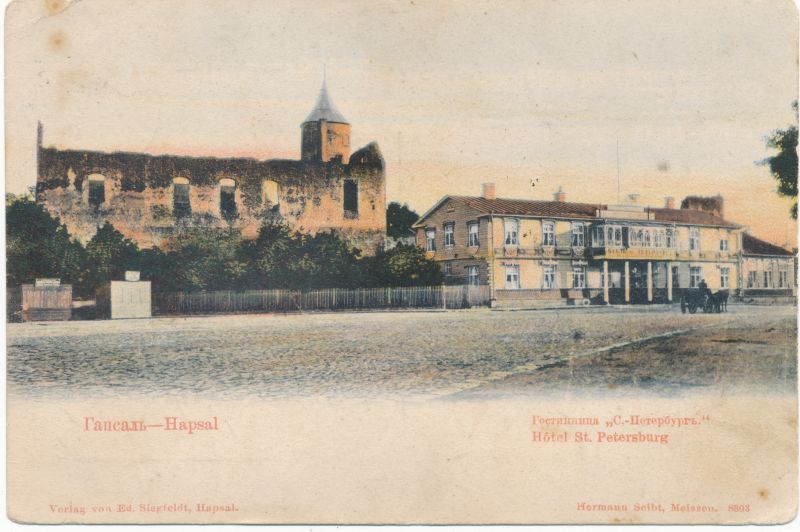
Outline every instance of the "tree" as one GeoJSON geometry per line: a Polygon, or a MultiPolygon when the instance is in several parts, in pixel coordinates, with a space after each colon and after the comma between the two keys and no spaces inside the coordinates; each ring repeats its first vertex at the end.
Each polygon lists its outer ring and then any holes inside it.
{"type": "Polygon", "coordinates": [[[412,226],[419,218],[419,215],[405,204],[401,205],[396,202],[391,202],[387,209],[387,236],[398,239],[415,235],[412,226]]]}
{"type": "MultiPolygon", "coordinates": [[[[763,159],[759,164],[768,165],[773,176],[778,182],[778,187],[777,191],[780,196],[794,199],[790,212],[793,218],[797,218],[797,199],[798,186],[797,182],[798,164],[797,146],[798,142],[798,129],[795,124],[785,129],[778,129],[772,132],[766,139],[767,147],[778,150],[776,155],[763,159]]],[[[798,102],[794,101],[793,106],[796,113],[798,108],[798,102]]]]}
{"type": "Polygon", "coordinates": [[[413,245],[401,244],[389,250],[379,250],[374,257],[366,258],[365,275],[368,283],[372,286],[427,286],[438,285],[442,283],[443,277],[439,266],[432,260],[427,258],[424,251],[413,245]]]}
{"type": "Polygon", "coordinates": [[[242,254],[245,261],[251,266],[248,275],[248,285],[254,288],[266,289],[277,288],[294,288],[301,284],[297,274],[308,268],[307,260],[302,265],[299,260],[297,237],[292,232],[287,224],[278,219],[266,220],[260,228],[256,239],[242,243],[242,254]]]}
{"type": "MultiPolygon", "coordinates": [[[[84,250],[79,242],[71,238],[65,225],[61,224],[60,220],[50,215],[42,206],[37,204],[30,197],[18,197],[6,195],[7,265],[7,286],[14,286],[34,282],[36,278],[54,277],[60,279],[65,284],[79,285],[81,272],[84,270],[85,260],[84,250]]],[[[78,285],[75,292],[82,293],[78,285]]]]}
{"type": "Polygon", "coordinates": [[[242,240],[240,231],[233,229],[214,231],[186,231],[174,240],[164,259],[156,255],[149,257],[151,264],[156,266],[161,277],[157,282],[161,285],[170,285],[180,290],[233,290],[249,288],[246,282],[249,270],[249,266],[242,256],[242,240]]]}
{"type": "Polygon", "coordinates": [[[361,265],[358,258],[360,250],[351,247],[332,231],[329,232],[320,232],[313,236],[301,236],[301,255],[312,265],[311,270],[307,272],[303,288],[311,289],[316,288],[333,288],[358,287],[361,280],[361,265]]]}
{"type": "Polygon", "coordinates": [[[87,262],[82,287],[87,293],[92,293],[103,284],[113,280],[123,280],[125,270],[141,270],[141,255],[137,245],[131,240],[126,238],[107,221],[103,225],[86,245],[86,252],[87,262]]]}
{"type": "Polygon", "coordinates": [[[280,220],[268,220],[260,227],[257,239],[243,242],[243,258],[251,267],[248,279],[249,286],[268,289],[273,288],[309,289],[322,288],[351,287],[359,286],[361,279],[361,263],[359,259],[360,251],[351,247],[333,231],[307,235],[293,233],[287,224],[280,220]]]}

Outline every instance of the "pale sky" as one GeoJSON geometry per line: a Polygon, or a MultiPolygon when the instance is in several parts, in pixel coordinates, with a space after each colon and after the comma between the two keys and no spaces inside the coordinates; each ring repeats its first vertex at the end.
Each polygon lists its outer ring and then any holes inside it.
{"type": "Polygon", "coordinates": [[[747,225],[756,235],[779,244],[796,245],[796,229],[767,169],[754,163],[768,155],[763,139],[771,130],[794,123],[791,105],[798,93],[798,16],[792,1],[681,0],[428,2],[234,0],[206,1],[50,0],[18,0],[6,10],[7,189],[19,193],[35,183],[36,120],[45,123],[44,144],[62,148],[199,155],[299,158],[300,124],[315,103],[325,63],[331,99],[352,125],[352,149],[377,140],[387,161],[387,200],[405,202],[421,214],[444,194],[479,194],[481,182],[495,181],[499,197],[547,199],[562,185],[570,201],[616,203],[618,141],[622,193],[639,192],[644,203],[660,207],[665,196],[724,194],[727,219],[747,225]]]}

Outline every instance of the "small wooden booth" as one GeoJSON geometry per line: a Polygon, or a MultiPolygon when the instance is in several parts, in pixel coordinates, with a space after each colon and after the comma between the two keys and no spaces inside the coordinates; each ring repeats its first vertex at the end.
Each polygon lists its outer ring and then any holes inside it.
{"type": "Polygon", "coordinates": [[[21,307],[22,321],[64,321],[71,319],[72,295],[72,285],[61,285],[60,279],[36,279],[35,284],[24,284],[21,288],[21,307]]]}

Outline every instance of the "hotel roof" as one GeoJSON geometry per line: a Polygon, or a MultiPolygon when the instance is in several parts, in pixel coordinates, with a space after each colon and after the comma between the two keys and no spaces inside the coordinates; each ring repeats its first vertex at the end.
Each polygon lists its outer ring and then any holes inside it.
{"type": "Polygon", "coordinates": [[[755,237],[747,233],[743,233],[742,239],[743,253],[747,255],[791,256],[793,256],[792,252],[784,248],[770,243],[755,237]]]}
{"type": "MultiPolygon", "coordinates": [[[[483,215],[503,215],[540,217],[600,219],[613,219],[613,215],[606,218],[599,218],[599,211],[612,209],[616,207],[603,204],[577,203],[576,202],[504,199],[500,198],[490,199],[480,196],[446,196],[438,202],[417,221],[415,226],[419,226],[422,222],[448,200],[460,203],[478,211],[483,215]]],[[[737,228],[741,226],[704,211],[689,209],[673,209],[642,207],[643,211],[652,213],[653,217],[650,221],[679,224],[737,228]]]]}

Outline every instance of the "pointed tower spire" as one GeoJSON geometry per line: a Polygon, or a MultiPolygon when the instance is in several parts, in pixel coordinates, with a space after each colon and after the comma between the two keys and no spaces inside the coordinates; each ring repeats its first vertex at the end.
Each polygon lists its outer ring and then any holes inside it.
{"type": "Polygon", "coordinates": [[[316,103],[310,114],[306,118],[303,123],[314,122],[321,120],[325,120],[329,122],[348,124],[347,120],[335,107],[330,100],[327,89],[325,66],[323,66],[323,83],[316,103]]]}
{"type": "Polygon", "coordinates": [[[323,77],[322,86],[314,108],[301,125],[302,132],[301,149],[301,159],[327,162],[338,157],[345,164],[349,162],[351,126],[346,119],[331,102],[327,91],[326,65],[323,64],[323,77]]]}

